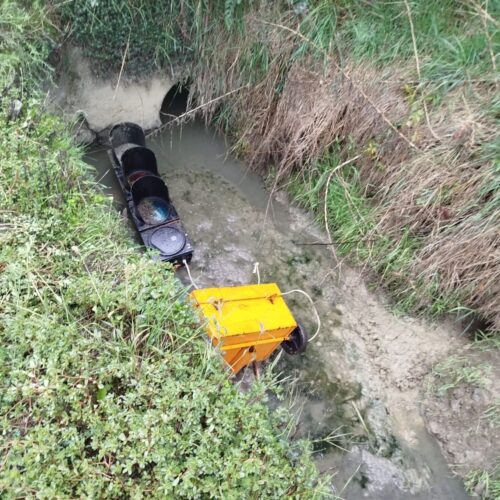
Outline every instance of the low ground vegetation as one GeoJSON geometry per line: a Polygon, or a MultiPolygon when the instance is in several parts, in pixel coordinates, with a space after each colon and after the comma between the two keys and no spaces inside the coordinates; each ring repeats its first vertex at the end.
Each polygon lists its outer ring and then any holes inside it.
{"type": "Polygon", "coordinates": [[[449,458],[453,469],[463,477],[467,491],[480,498],[495,499],[499,497],[500,489],[500,467],[498,450],[500,445],[500,390],[497,382],[500,375],[498,360],[498,336],[489,336],[479,335],[474,343],[464,345],[461,351],[452,355],[435,365],[427,378],[423,409],[431,430],[440,441],[446,436],[445,452],[449,458]],[[457,460],[453,461],[453,457],[459,457],[461,450],[468,449],[469,440],[488,444],[478,448],[474,451],[478,456],[474,467],[466,461],[457,460]],[[444,413],[436,409],[445,407],[444,413]]]}
{"type": "Polygon", "coordinates": [[[500,463],[488,470],[476,471],[472,472],[466,477],[465,482],[466,487],[469,492],[481,498],[488,498],[495,499],[500,498],[500,463]]]}

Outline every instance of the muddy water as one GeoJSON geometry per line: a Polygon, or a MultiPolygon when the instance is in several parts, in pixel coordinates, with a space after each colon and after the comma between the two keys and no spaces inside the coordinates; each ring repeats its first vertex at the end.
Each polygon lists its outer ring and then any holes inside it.
{"type": "MultiPolygon", "coordinates": [[[[294,380],[286,382],[290,390],[287,400],[298,422],[294,437],[307,436],[314,439],[318,469],[333,476],[332,494],[348,499],[458,499],[467,498],[461,482],[453,477],[444,460],[437,444],[426,431],[418,406],[423,375],[436,357],[446,354],[450,342],[449,333],[413,320],[393,317],[382,298],[369,292],[357,272],[338,262],[329,246],[318,244],[327,242],[327,235],[304,212],[289,204],[283,192],[270,196],[261,179],[228,154],[226,143],[198,122],[169,129],[149,139],[148,144],[157,155],[159,168],[195,248],[190,271],[199,287],[246,284],[258,281],[253,271],[257,261],[261,281],[276,281],[282,290],[303,289],[314,299],[322,324],[320,332],[304,355],[294,358],[281,355],[277,363],[277,369],[294,380]],[[428,352],[421,346],[432,345],[428,352]]],[[[95,166],[105,190],[122,202],[118,186],[110,167],[106,153],[102,148],[88,153],[87,160],[95,166]]],[[[287,295],[287,301],[295,314],[312,334],[316,328],[311,308],[300,294],[287,295]]],[[[184,270],[178,274],[185,283],[189,282],[184,270]]]]}

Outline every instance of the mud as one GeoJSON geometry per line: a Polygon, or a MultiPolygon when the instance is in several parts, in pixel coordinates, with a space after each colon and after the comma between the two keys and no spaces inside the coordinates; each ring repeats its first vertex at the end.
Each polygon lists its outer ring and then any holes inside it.
{"type": "MultiPolygon", "coordinates": [[[[448,463],[453,464],[455,470],[463,476],[475,470],[491,470],[492,465],[500,463],[500,358],[498,349],[484,349],[468,346],[457,354],[463,360],[465,365],[481,371],[480,383],[453,383],[452,377],[446,377],[441,383],[441,389],[445,383],[454,386],[445,391],[432,390],[425,393],[422,405],[423,413],[429,430],[436,439],[443,450],[448,463]]],[[[440,382],[436,377],[430,376],[427,382],[436,384],[440,382]]]]}
{"type": "MultiPolygon", "coordinates": [[[[327,236],[306,213],[290,204],[283,192],[270,197],[261,180],[228,154],[226,143],[198,123],[191,123],[150,138],[148,144],[156,153],[160,170],[195,248],[191,271],[197,286],[223,286],[256,282],[257,276],[252,272],[258,261],[261,281],[276,281],[283,291],[300,288],[311,295],[321,318],[321,332],[310,345],[305,355],[295,358],[280,355],[276,369],[294,380],[286,382],[290,392],[286,400],[298,420],[293,437],[309,436],[315,443],[317,465],[322,472],[334,474],[332,492],[344,498],[401,499],[407,498],[444,499],[468,498],[461,483],[450,471],[435,440],[428,434],[419,403],[425,378],[435,364],[466,344],[464,340],[450,325],[431,325],[416,319],[394,317],[382,294],[369,291],[360,273],[337,260],[329,246],[314,244],[327,242],[327,236]]],[[[97,166],[101,182],[120,200],[104,151],[88,154],[88,161],[97,166]]],[[[310,307],[301,295],[293,294],[286,299],[295,314],[312,333],[316,327],[310,307]]],[[[179,276],[189,285],[185,270],[179,276]]]]}

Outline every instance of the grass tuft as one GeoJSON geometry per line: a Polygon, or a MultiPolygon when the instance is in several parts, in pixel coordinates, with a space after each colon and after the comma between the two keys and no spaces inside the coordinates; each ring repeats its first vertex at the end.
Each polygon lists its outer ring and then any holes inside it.
{"type": "Polygon", "coordinates": [[[477,496],[485,500],[497,500],[500,496],[500,463],[490,470],[473,471],[465,478],[465,485],[469,494],[477,496]]]}
{"type": "Polygon", "coordinates": [[[485,363],[478,364],[473,362],[466,356],[455,355],[448,358],[434,367],[432,374],[433,381],[429,389],[436,392],[439,396],[443,396],[452,390],[462,385],[477,387],[484,387],[488,381],[488,377],[493,367],[485,363]]]}

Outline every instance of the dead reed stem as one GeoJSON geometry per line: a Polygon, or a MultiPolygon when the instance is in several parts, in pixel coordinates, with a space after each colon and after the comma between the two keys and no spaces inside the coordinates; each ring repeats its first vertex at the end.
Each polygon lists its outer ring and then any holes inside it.
{"type": "MultiPolygon", "coordinates": [[[[417,74],[420,85],[421,83],[421,75],[420,64],[417,46],[413,21],[410,7],[408,1],[404,0],[406,8],[409,21],[412,39],[412,42],[415,59],[416,67],[417,74]]],[[[424,92],[422,92],[422,99],[424,111],[425,116],[428,128],[434,138],[439,141],[441,140],[436,134],[433,129],[430,122],[428,109],[427,108],[426,97],[424,92]]]]}
{"type": "Polygon", "coordinates": [[[337,173],[340,169],[350,164],[359,159],[361,155],[356,155],[356,156],[342,163],[337,166],[330,172],[326,181],[326,185],[324,197],[324,222],[326,233],[327,231],[329,245],[333,243],[329,227],[328,212],[328,198],[329,186],[333,175],[337,173]]]}
{"type": "Polygon", "coordinates": [[[128,38],[127,42],[122,60],[121,66],[116,86],[114,91],[113,100],[115,99],[117,90],[120,84],[120,83],[125,65],[126,58],[128,53],[130,41],[130,32],[128,38]]]}
{"type": "Polygon", "coordinates": [[[410,146],[417,151],[421,149],[412,141],[401,132],[397,128],[386,116],[366,93],[351,77],[332,57],[332,56],[319,47],[306,37],[299,32],[293,29],[283,25],[264,21],[260,21],[260,22],[283,29],[292,33],[308,43],[327,57],[335,68],[343,74],[344,78],[346,78],[361,95],[374,109],[394,132],[410,146]]]}

